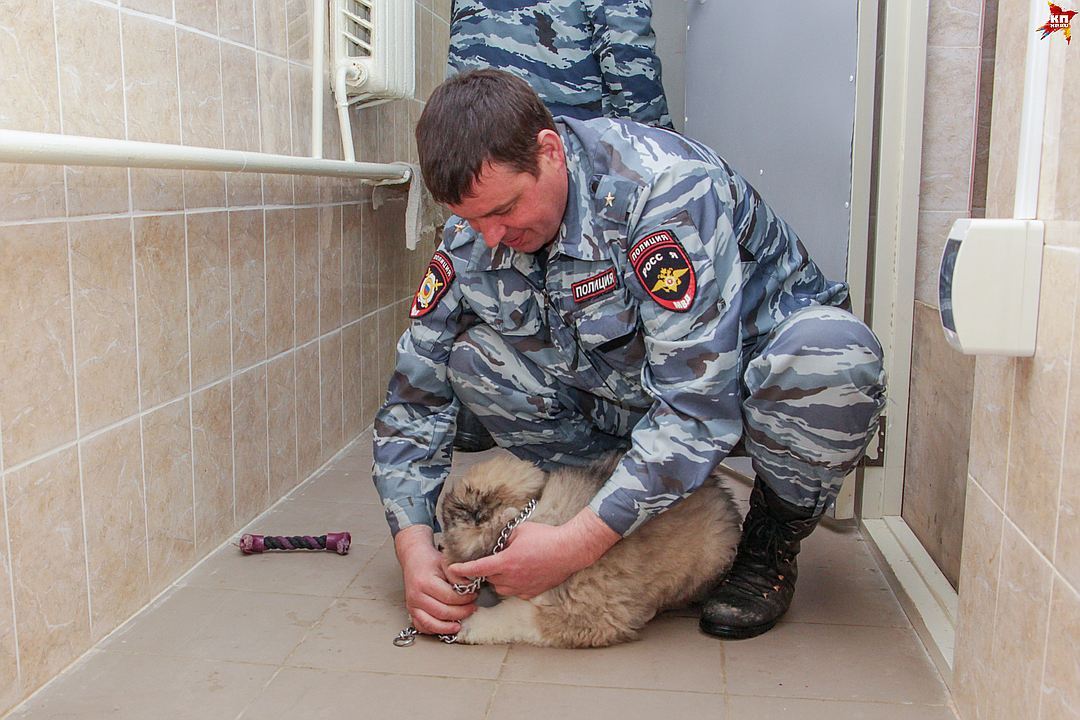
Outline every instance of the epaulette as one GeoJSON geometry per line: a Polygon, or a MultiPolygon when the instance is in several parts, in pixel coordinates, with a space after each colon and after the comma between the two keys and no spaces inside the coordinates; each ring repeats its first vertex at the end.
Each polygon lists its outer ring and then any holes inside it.
{"type": "Polygon", "coordinates": [[[478,235],[472,227],[466,221],[455,215],[449,218],[444,228],[444,246],[449,250],[456,250],[478,239],[478,235]]]}
{"type": "Polygon", "coordinates": [[[590,189],[592,193],[593,204],[596,214],[616,224],[623,224],[628,221],[631,205],[635,200],[640,186],[631,180],[614,175],[594,175],[591,180],[590,189]]]}

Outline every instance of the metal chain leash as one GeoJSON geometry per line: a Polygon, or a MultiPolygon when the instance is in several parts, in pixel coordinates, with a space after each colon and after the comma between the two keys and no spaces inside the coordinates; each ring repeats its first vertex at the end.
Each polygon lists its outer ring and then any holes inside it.
{"type": "MultiPolygon", "coordinates": [[[[503,550],[511,534],[520,524],[528,519],[536,506],[537,501],[534,497],[525,506],[520,513],[503,528],[490,554],[495,555],[503,550]]],[[[398,647],[407,647],[413,644],[416,636],[421,633],[412,625],[411,625],[399,632],[393,641],[394,645],[398,647]]],[[[453,584],[453,589],[461,595],[477,592],[482,584],[486,581],[486,577],[475,577],[467,584],[453,584]]],[[[440,634],[436,637],[446,644],[456,643],[457,639],[456,634],[440,634]]]]}

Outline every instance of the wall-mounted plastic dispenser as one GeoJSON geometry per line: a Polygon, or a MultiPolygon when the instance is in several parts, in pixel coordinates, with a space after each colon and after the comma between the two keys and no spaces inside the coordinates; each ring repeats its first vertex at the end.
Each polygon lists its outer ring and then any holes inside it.
{"type": "Polygon", "coordinates": [[[1036,333],[1043,248],[1043,222],[1036,220],[962,219],[956,221],[950,230],[941,261],[939,284],[939,302],[941,321],[950,344],[964,354],[984,354],[1014,356],[1032,356],[1035,352],[1036,333]]]}

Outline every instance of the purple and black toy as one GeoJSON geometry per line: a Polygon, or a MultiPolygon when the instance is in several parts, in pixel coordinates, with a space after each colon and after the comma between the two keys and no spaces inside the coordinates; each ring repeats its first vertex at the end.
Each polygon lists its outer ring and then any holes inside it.
{"type": "Polygon", "coordinates": [[[334,551],[341,555],[347,555],[351,542],[351,535],[347,532],[340,532],[317,536],[269,536],[246,534],[241,537],[239,546],[244,555],[275,551],[312,550],[316,551],[325,550],[334,551]]]}

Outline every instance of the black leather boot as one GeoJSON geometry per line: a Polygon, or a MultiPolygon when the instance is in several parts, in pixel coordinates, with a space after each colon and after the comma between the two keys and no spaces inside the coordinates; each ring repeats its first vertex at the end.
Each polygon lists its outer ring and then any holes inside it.
{"type": "Polygon", "coordinates": [[[461,452],[479,452],[493,448],[496,444],[490,433],[469,408],[462,404],[459,410],[457,418],[457,428],[453,444],[454,449],[461,452]]]}
{"type": "Polygon", "coordinates": [[[793,598],[797,574],[796,556],[800,549],[800,542],[809,535],[819,522],[820,516],[811,516],[811,511],[793,505],[781,499],[757,479],[750,498],[750,509],[744,521],[742,535],[735,560],[729,572],[711,592],[702,609],[699,627],[705,632],[726,639],[743,639],[757,636],[772,628],[787,610],[793,598]]]}

